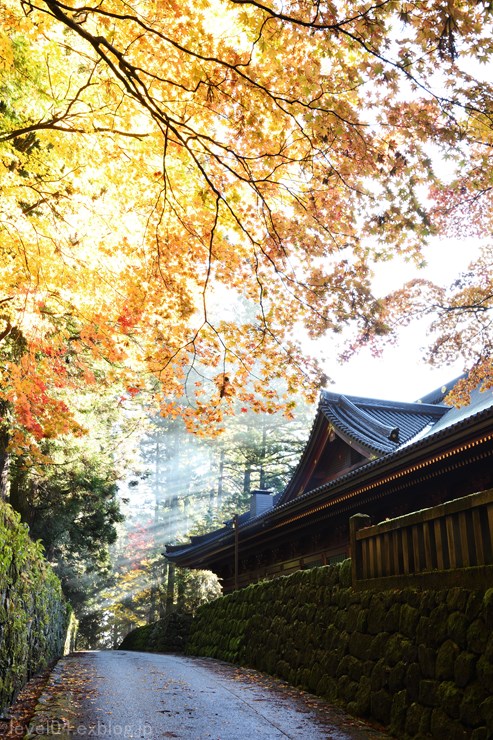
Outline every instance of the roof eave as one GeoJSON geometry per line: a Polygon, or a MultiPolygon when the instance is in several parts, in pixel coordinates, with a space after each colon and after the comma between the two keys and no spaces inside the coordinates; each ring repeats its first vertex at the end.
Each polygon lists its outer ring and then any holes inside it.
{"type": "MultiPolygon", "coordinates": [[[[294,516],[303,512],[303,516],[309,516],[327,495],[333,500],[350,488],[354,489],[354,494],[348,493],[348,498],[358,495],[363,481],[375,489],[390,472],[395,473],[396,465],[404,476],[410,472],[406,468],[412,463],[417,463],[416,456],[420,458],[419,464],[425,465],[435,461],[431,457],[444,452],[444,448],[453,448],[465,443],[465,436],[469,445],[479,442],[482,434],[489,432],[488,437],[493,439],[493,432],[491,425],[493,414],[493,407],[489,407],[479,413],[395,451],[367,463],[345,475],[295,498],[285,503],[279,503],[275,508],[240,526],[239,533],[254,532],[255,528],[269,528],[274,525],[279,526],[279,520],[286,516],[289,520],[294,516]],[[475,435],[475,439],[471,440],[471,430],[475,435]]],[[[188,554],[194,557],[187,562],[193,562],[195,567],[199,567],[202,561],[220,557],[221,553],[234,547],[234,532],[226,532],[224,536],[195,547],[189,545],[188,554]]],[[[179,556],[178,551],[175,556],[171,553],[170,560],[178,562],[179,556]]],[[[330,507],[331,501],[325,500],[326,508],[330,507]]],[[[182,563],[186,565],[186,552],[182,563]]]]}

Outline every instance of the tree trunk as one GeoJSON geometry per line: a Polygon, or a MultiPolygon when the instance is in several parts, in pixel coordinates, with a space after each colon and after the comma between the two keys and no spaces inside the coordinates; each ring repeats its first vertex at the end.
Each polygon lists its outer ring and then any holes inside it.
{"type": "Polygon", "coordinates": [[[249,461],[245,463],[243,481],[243,492],[246,496],[250,494],[251,486],[251,462],[249,461]]]}
{"type": "MultiPolygon", "coordinates": [[[[159,604],[160,598],[158,585],[160,573],[159,563],[154,563],[151,568],[150,602],[148,616],[148,623],[152,623],[159,618],[159,604]]],[[[154,515],[154,524],[156,528],[159,521],[159,511],[158,502],[156,498],[155,502],[154,515]]]]}
{"type": "Polygon", "coordinates": [[[263,491],[266,487],[265,465],[266,451],[266,440],[267,436],[266,421],[265,417],[262,417],[262,439],[260,453],[260,460],[259,483],[259,488],[263,491]]]}
{"type": "Polygon", "coordinates": [[[31,526],[32,522],[32,508],[29,499],[29,483],[27,474],[27,470],[23,465],[21,460],[17,460],[15,464],[10,464],[10,471],[9,502],[13,509],[19,513],[23,522],[31,526]]]}
{"type": "Polygon", "coordinates": [[[0,434],[0,500],[7,500],[9,493],[9,477],[10,457],[7,451],[9,439],[9,434],[5,431],[1,431],[0,434]]]}
{"type": "Polygon", "coordinates": [[[220,451],[219,465],[217,485],[217,508],[219,511],[223,503],[224,487],[224,475],[225,455],[225,451],[222,447],[220,451]]]}
{"type": "Polygon", "coordinates": [[[169,614],[174,611],[174,602],[175,580],[175,567],[174,563],[169,563],[168,566],[167,591],[166,592],[166,614],[169,614]]]}
{"type": "Polygon", "coordinates": [[[168,562],[165,558],[163,568],[163,577],[162,584],[159,590],[159,618],[161,619],[165,617],[166,611],[166,601],[165,594],[166,596],[165,588],[164,584],[167,584],[168,577],[168,573],[169,567],[168,562]]]}
{"type": "Polygon", "coordinates": [[[177,599],[177,606],[178,610],[184,610],[185,604],[185,583],[183,579],[184,578],[180,578],[177,585],[177,592],[178,590],[177,599]]]}

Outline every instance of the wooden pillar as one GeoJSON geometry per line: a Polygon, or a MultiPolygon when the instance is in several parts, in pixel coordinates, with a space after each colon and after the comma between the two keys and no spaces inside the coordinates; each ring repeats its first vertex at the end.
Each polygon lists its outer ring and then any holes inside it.
{"type": "Polygon", "coordinates": [[[163,576],[161,584],[159,590],[159,618],[161,619],[165,616],[166,612],[165,586],[167,588],[168,568],[168,562],[166,558],[164,558],[163,571],[162,576],[163,576]]]}
{"type": "Polygon", "coordinates": [[[183,578],[183,573],[178,580],[177,585],[177,607],[179,611],[183,611],[185,607],[185,594],[186,586],[185,582],[183,578]]]}
{"type": "Polygon", "coordinates": [[[352,585],[355,589],[359,574],[362,571],[358,567],[358,559],[359,553],[357,545],[356,534],[359,530],[371,524],[371,520],[368,515],[360,514],[351,516],[349,521],[350,529],[350,547],[351,563],[352,585]]]}

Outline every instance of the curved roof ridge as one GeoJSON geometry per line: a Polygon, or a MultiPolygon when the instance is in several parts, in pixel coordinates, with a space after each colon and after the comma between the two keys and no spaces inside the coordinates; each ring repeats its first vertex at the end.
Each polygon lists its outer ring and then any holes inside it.
{"type": "MultiPolygon", "coordinates": [[[[408,413],[415,413],[419,414],[428,413],[441,418],[452,406],[444,404],[439,401],[435,403],[428,402],[424,399],[415,401],[394,401],[387,399],[380,399],[360,396],[348,395],[343,396],[357,408],[364,407],[370,409],[380,409],[383,411],[400,411],[408,413]]],[[[328,403],[335,403],[343,394],[328,391],[324,389],[321,394],[320,402],[324,401],[328,403]]]]}
{"type": "Polygon", "coordinates": [[[357,444],[370,455],[388,454],[417,435],[430,423],[437,423],[451,408],[441,404],[432,404],[409,402],[397,402],[338,394],[324,391],[321,399],[320,410],[340,436],[350,444],[357,444]]]}
{"type": "Polygon", "coordinates": [[[352,413],[357,420],[365,424],[379,435],[383,435],[388,439],[394,442],[398,442],[399,438],[399,427],[382,423],[374,418],[361,408],[357,406],[346,396],[342,394],[339,397],[340,404],[352,413]]]}
{"type": "MultiPolygon", "coordinates": [[[[388,464],[402,455],[408,454],[414,447],[419,450],[433,443],[437,440],[446,439],[451,430],[459,430],[476,421],[493,415],[493,404],[471,415],[466,416],[445,427],[434,431],[434,424],[430,431],[423,436],[417,435],[419,439],[412,439],[409,444],[399,446],[390,454],[375,459],[369,460],[364,464],[343,474],[339,477],[321,484],[315,488],[304,492],[297,497],[297,501],[316,495],[322,491],[327,491],[361,475],[383,464],[388,464]]],[[[292,501],[279,503],[275,508],[276,512],[290,505],[292,501]]]]}

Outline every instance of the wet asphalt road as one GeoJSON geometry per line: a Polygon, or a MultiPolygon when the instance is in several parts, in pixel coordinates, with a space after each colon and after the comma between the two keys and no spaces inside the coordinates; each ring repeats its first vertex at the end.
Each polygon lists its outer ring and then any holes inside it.
{"type": "Polygon", "coordinates": [[[371,738],[377,740],[388,736],[363,724],[324,702],[263,674],[210,659],[119,651],[75,653],[58,663],[55,694],[66,689],[71,716],[69,737],[142,738],[153,740],[160,738],[180,738],[184,740],[286,740],[338,740],[371,738]]]}

